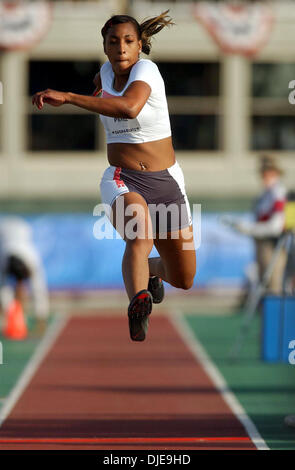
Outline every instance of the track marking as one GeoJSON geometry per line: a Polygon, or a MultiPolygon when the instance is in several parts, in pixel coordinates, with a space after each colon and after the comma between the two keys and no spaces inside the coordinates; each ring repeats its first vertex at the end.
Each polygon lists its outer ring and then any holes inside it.
{"type": "Polygon", "coordinates": [[[252,440],[248,437],[200,437],[196,438],[192,437],[184,438],[172,438],[168,437],[156,438],[133,437],[129,438],[0,438],[0,444],[36,444],[40,443],[45,444],[69,444],[73,443],[78,444],[85,444],[83,443],[96,444],[104,443],[111,444],[148,443],[204,443],[209,442],[224,443],[239,442],[237,443],[250,442],[252,440]]]}
{"type": "Polygon", "coordinates": [[[6,399],[3,406],[0,411],[0,428],[3,423],[12,410],[13,408],[33,377],[39,366],[47,354],[60,333],[65,326],[68,320],[67,315],[62,317],[57,317],[48,328],[43,338],[37,347],[35,351],[12,390],[6,399]]]}
{"type": "Polygon", "coordinates": [[[255,425],[249,417],[244,409],[226,383],[222,375],[214,364],[201,344],[193,333],[184,319],[182,312],[174,311],[174,313],[167,314],[167,316],[179,334],[194,356],[201,365],[211,379],[213,383],[233,413],[241,423],[257,448],[259,450],[269,450],[269,448],[258,431],[255,425]]]}

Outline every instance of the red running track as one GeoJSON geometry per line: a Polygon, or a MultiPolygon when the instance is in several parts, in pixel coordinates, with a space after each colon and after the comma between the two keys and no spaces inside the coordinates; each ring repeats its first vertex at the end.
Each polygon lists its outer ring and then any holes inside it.
{"type": "Polygon", "coordinates": [[[166,449],[170,450],[199,449],[233,449],[252,450],[256,448],[241,424],[229,408],[201,366],[197,362],[167,317],[161,316],[152,318],[147,340],[143,343],[132,343],[129,338],[127,319],[120,317],[72,317],[44,360],[12,411],[0,429],[0,450],[25,449],[44,449],[48,450],[69,449],[115,450],[166,449]]]}

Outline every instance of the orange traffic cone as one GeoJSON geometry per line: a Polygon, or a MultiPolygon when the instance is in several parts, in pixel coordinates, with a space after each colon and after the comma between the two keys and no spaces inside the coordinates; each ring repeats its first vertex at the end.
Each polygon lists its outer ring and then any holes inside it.
{"type": "Polygon", "coordinates": [[[2,332],[5,337],[9,339],[16,340],[21,340],[27,337],[28,332],[25,320],[22,306],[20,302],[16,300],[14,300],[9,307],[6,313],[5,318],[5,322],[4,327],[2,332]]]}

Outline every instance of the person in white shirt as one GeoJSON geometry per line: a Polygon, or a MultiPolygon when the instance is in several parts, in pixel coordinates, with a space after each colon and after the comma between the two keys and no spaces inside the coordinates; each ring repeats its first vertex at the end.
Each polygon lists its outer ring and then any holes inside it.
{"type": "MultiPolygon", "coordinates": [[[[233,228],[242,233],[253,237],[255,242],[259,281],[261,282],[264,274],[270,263],[273,256],[276,245],[284,229],[285,219],[286,189],[280,180],[283,172],[275,158],[269,155],[263,155],[260,159],[260,164],[259,171],[264,189],[255,202],[253,209],[255,221],[238,221],[232,220],[228,222],[233,228]]],[[[275,264],[267,289],[268,293],[278,295],[282,293],[284,271],[286,264],[286,251],[282,249],[275,264]]]]}
{"type": "Polygon", "coordinates": [[[23,218],[10,216],[0,219],[0,299],[2,310],[6,311],[13,299],[19,300],[22,303],[24,299],[24,295],[28,285],[32,294],[35,316],[41,323],[47,320],[49,313],[49,299],[47,285],[41,258],[34,244],[31,227],[23,218]]]}
{"type": "Polygon", "coordinates": [[[45,103],[55,106],[60,106],[68,103],[100,114],[106,132],[108,160],[110,165],[105,171],[100,184],[102,200],[108,210],[111,221],[126,243],[122,266],[123,278],[130,302],[128,312],[130,336],[133,341],[144,341],[146,334],[153,303],[161,303],[164,295],[163,280],[178,288],[187,289],[192,287],[196,270],[196,255],[193,240],[192,221],[182,171],[176,160],[172,142],[170,124],[164,83],[156,64],[149,60],[140,58],[140,53],[149,54],[151,49],[151,38],[165,27],[173,24],[166,12],[140,23],[133,17],[126,15],[115,15],[106,22],[101,31],[103,39],[104,51],[108,59],[95,78],[96,96],[86,96],[68,92],[61,92],[49,89],[36,93],[33,97],[33,102],[40,111],[45,103]],[[134,231],[129,227],[135,212],[137,216],[137,235],[133,237],[134,231]],[[148,258],[154,244],[157,249],[160,257],[148,258]],[[173,214],[167,210],[173,204],[173,214]],[[152,224],[152,237],[150,230],[152,224]]]}

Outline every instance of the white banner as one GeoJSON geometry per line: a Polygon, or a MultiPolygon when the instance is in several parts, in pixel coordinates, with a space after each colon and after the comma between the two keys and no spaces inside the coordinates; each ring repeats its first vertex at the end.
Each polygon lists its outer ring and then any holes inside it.
{"type": "Polygon", "coordinates": [[[39,42],[47,33],[51,24],[52,16],[52,8],[48,1],[40,0],[36,1],[14,0],[9,1],[4,1],[0,3],[0,49],[8,50],[29,49],[39,42]]]}
{"type": "Polygon", "coordinates": [[[193,6],[193,12],[195,17],[206,29],[222,50],[226,53],[235,53],[250,56],[255,55],[265,44],[270,36],[274,20],[274,16],[270,7],[261,3],[245,4],[241,4],[225,2],[216,3],[210,2],[201,2],[193,6]]]}

